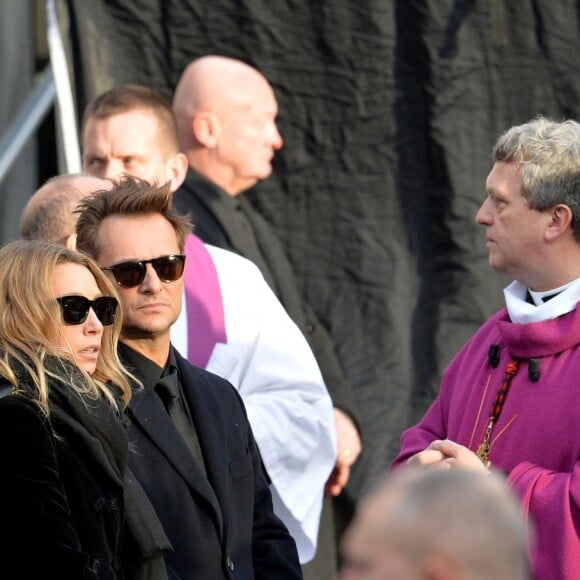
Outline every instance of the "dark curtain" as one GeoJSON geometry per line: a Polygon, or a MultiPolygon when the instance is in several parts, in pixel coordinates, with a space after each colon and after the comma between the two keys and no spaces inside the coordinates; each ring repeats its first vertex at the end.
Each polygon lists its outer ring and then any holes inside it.
{"type": "Polygon", "coordinates": [[[488,315],[503,304],[501,289],[509,282],[489,269],[482,229],[474,223],[474,215],[485,194],[485,178],[491,166],[490,149],[501,131],[539,115],[580,118],[580,4],[578,0],[333,0],[92,0],[59,0],[60,21],[69,50],[79,117],[89,98],[119,83],[134,82],[149,85],[169,98],[184,67],[192,58],[211,53],[237,57],[259,68],[272,83],[280,104],[279,126],[286,145],[276,158],[274,175],[248,193],[253,204],[271,222],[286,245],[306,297],[335,338],[344,370],[353,384],[361,413],[365,448],[344,497],[355,501],[374,477],[385,470],[397,449],[401,431],[422,414],[437,392],[443,368],[488,315]]]}

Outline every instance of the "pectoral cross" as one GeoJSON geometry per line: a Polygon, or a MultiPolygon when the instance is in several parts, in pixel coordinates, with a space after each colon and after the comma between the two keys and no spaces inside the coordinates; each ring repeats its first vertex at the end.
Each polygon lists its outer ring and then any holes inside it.
{"type": "Polygon", "coordinates": [[[485,441],[479,445],[479,446],[476,452],[476,454],[479,458],[484,464],[488,461],[489,451],[489,444],[485,441]]]}
{"type": "Polygon", "coordinates": [[[476,454],[482,462],[486,468],[490,468],[489,455],[490,447],[488,442],[485,439],[479,446],[476,452],[476,454]]]}

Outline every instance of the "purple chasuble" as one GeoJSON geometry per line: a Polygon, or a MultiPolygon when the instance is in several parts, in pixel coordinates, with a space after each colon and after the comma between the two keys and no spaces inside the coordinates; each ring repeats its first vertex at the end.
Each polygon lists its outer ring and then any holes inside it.
{"type": "Polygon", "coordinates": [[[217,343],[226,343],[227,339],[223,301],[216,267],[208,250],[202,241],[194,235],[189,235],[186,240],[185,247],[186,260],[184,277],[187,314],[188,340],[188,360],[194,365],[205,368],[217,343]]]}
{"type": "Polygon", "coordinates": [[[512,380],[500,414],[491,432],[489,457],[493,468],[506,472],[508,483],[520,497],[523,515],[533,526],[533,580],[578,580],[580,574],[580,305],[575,310],[553,319],[530,323],[512,323],[505,308],[492,316],[462,348],[444,372],[438,396],[422,419],[402,434],[400,452],[391,465],[394,469],[435,440],[448,438],[475,451],[481,442],[487,427],[490,411],[508,363],[514,359],[519,361],[518,371],[512,380]],[[490,345],[497,345],[499,354],[497,367],[489,363],[490,345]],[[529,360],[536,359],[537,378],[530,377],[529,360]]]}

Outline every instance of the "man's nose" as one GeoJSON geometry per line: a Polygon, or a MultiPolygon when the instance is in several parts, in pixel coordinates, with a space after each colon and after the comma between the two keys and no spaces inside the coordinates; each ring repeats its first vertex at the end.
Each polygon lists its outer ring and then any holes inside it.
{"type": "Polygon", "coordinates": [[[491,213],[489,209],[489,198],[487,198],[480,206],[476,213],[475,218],[476,223],[482,225],[486,225],[490,223],[491,219],[491,213]]]}
{"type": "Polygon", "coordinates": [[[105,179],[114,179],[119,177],[123,172],[121,163],[114,160],[110,160],[103,164],[103,168],[102,177],[105,179]]]}
{"type": "Polygon", "coordinates": [[[284,143],[281,135],[276,124],[273,125],[273,130],[272,145],[275,150],[278,150],[282,148],[284,143]]]}
{"type": "Polygon", "coordinates": [[[143,281],[140,286],[142,290],[153,293],[157,293],[162,287],[163,283],[159,277],[152,264],[148,263],[146,266],[146,272],[145,277],[143,281]]]}

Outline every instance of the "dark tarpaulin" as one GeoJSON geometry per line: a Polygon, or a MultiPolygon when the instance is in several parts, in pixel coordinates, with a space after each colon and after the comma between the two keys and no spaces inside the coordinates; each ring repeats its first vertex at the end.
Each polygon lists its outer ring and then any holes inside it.
{"type": "Polygon", "coordinates": [[[507,280],[489,270],[482,229],[474,224],[474,215],[484,196],[492,143],[508,126],[526,121],[538,114],[579,119],[580,105],[579,0],[484,0],[336,0],[304,1],[228,0],[60,0],[58,7],[72,66],[79,115],[90,98],[116,84],[135,82],[148,85],[170,98],[181,71],[192,58],[211,53],[237,57],[259,68],[274,86],[280,105],[279,125],[286,144],[275,160],[275,175],[247,194],[259,210],[273,224],[286,245],[308,300],[334,336],[345,372],[354,385],[363,421],[364,451],[353,472],[344,500],[359,498],[366,484],[387,467],[398,447],[400,432],[420,415],[436,394],[443,367],[489,314],[502,305],[502,289],[507,280]]]}

